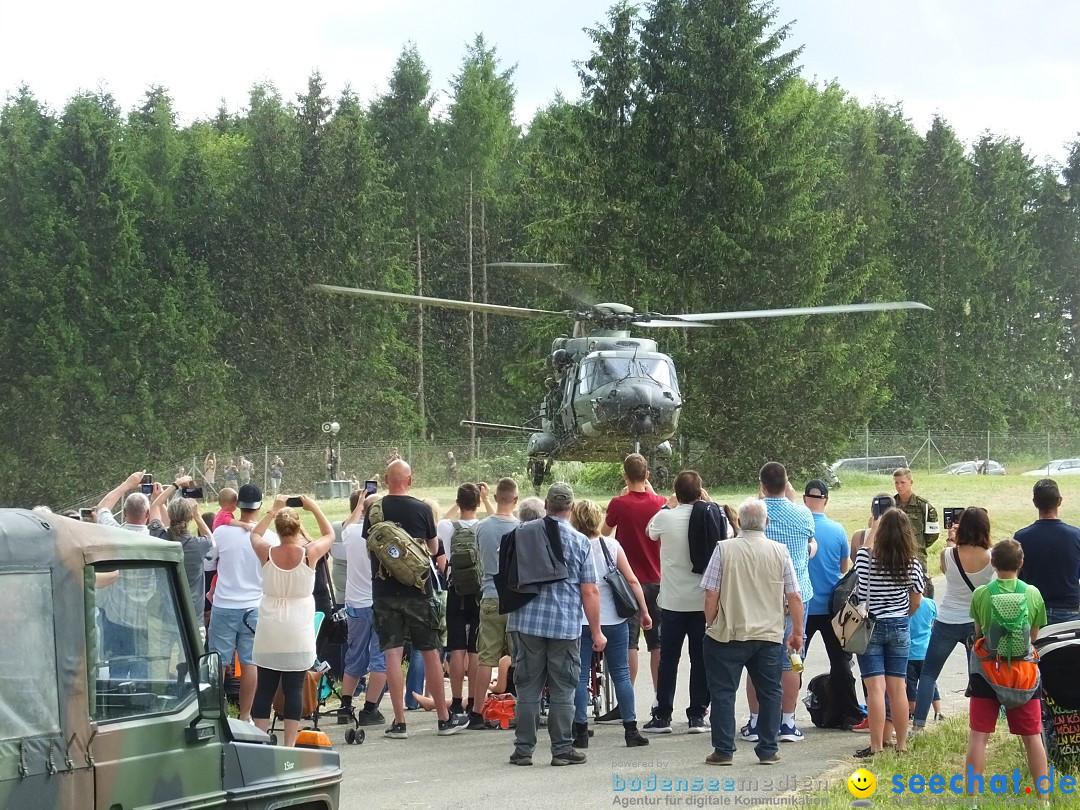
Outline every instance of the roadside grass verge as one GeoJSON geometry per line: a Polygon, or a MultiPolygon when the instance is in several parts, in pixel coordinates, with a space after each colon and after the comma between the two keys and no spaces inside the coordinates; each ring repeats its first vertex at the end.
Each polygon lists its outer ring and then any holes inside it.
{"type": "MultiPolygon", "coordinates": [[[[806,794],[824,802],[812,806],[820,808],[850,808],[854,797],[847,788],[847,778],[859,768],[865,768],[875,775],[877,790],[870,799],[875,807],[902,806],[929,806],[972,807],[976,803],[952,792],[948,785],[949,776],[963,774],[968,732],[968,719],[966,713],[935,724],[908,742],[908,750],[901,755],[889,749],[868,761],[850,760],[815,778],[828,781],[829,789],[806,794]],[[920,793],[912,793],[907,788],[911,776],[920,775],[926,779],[940,773],[946,780],[944,793],[934,794],[927,789],[920,793]],[[903,793],[894,793],[893,778],[901,777],[905,789],[903,793]]],[[[990,739],[984,776],[985,793],[977,801],[979,808],[1016,807],[1019,796],[1013,794],[1013,777],[1015,769],[1020,771],[1020,792],[1034,785],[1027,768],[1024,750],[1020,738],[1009,734],[1003,719],[990,739]],[[1008,775],[1008,792],[999,799],[989,793],[989,776],[995,774],[1008,775]]],[[[1080,796],[1056,796],[1056,806],[1080,806],[1080,796]]],[[[1025,801],[1018,806],[1039,806],[1032,797],[1030,803],[1025,801]]],[[[869,740],[866,735],[860,735],[855,741],[869,740]]]]}

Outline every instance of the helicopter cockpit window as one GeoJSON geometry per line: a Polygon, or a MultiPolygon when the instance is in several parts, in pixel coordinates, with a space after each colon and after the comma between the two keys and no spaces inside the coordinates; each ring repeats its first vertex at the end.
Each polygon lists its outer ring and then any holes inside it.
{"type": "Polygon", "coordinates": [[[579,394],[587,394],[602,386],[631,378],[641,378],[650,379],[662,385],[678,390],[674,370],[668,360],[657,358],[606,357],[588,359],[582,364],[579,374],[579,394]]]}

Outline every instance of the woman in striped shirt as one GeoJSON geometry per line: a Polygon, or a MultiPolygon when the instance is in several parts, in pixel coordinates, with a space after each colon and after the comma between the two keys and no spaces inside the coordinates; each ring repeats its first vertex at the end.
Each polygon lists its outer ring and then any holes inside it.
{"type": "MultiPolygon", "coordinates": [[[[910,644],[909,617],[918,608],[923,590],[923,570],[918,559],[913,531],[907,516],[898,508],[891,508],[873,522],[867,542],[856,554],[854,563],[857,579],[856,593],[859,601],[867,603],[870,614],[877,620],[868,648],[858,659],[867,694],[870,746],[854,753],[857,758],[869,758],[882,750],[886,719],[885,695],[888,691],[890,703],[901,711],[907,706],[906,687],[907,660],[910,644]]],[[[896,726],[898,752],[906,749],[907,723],[900,721],[896,726]]]]}

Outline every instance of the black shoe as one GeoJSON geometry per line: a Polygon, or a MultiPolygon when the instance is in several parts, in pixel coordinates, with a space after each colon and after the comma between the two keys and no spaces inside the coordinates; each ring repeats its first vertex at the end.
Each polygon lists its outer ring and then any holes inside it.
{"type": "Polygon", "coordinates": [[[596,718],[596,722],[605,722],[620,721],[622,718],[620,706],[616,705],[606,713],[596,718]]]}
{"type": "Polygon", "coordinates": [[[667,734],[672,733],[670,718],[662,718],[655,716],[643,725],[642,729],[647,733],[654,733],[656,734],[663,733],[667,734]]]}
{"type": "Polygon", "coordinates": [[[453,700],[448,708],[448,712],[452,715],[457,714],[465,714],[465,710],[463,705],[460,700],[453,700]]]}
{"type": "Polygon", "coordinates": [[[459,715],[451,714],[447,720],[438,722],[438,736],[449,736],[455,734],[469,724],[469,718],[465,715],[459,715]]]}
{"type": "Polygon", "coordinates": [[[587,760],[586,755],[572,748],[567,752],[552,756],[551,766],[559,766],[584,764],[587,760]]]}
{"type": "Polygon", "coordinates": [[[468,716],[468,730],[484,730],[488,728],[488,726],[481,713],[471,712],[468,716]]]}
{"type": "Polygon", "coordinates": [[[624,723],[624,738],[627,747],[636,747],[649,745],[649,740],[643,736],[638,730],[636,722],[624,723]]]}
{"type": "Polygon", "coordinates": [[[369,726],[384,725],[386,721],[385,718],[377,708],[370,711],[362,710],[357,713],[356,722],[357,726],[369,726]]]}
{"type": "Polygon", "coordinates": [[[407,739],[407,735],[406,724],[394,722],[384,731],[384,736],[393,739],[407,739]]]}
{"type": "Polygon", "coordinates": [[[531,755],[524,755],[515,750],[510,756],[509,760],[510,764],[521,766],[529,766],[533,765],[533,761],[531,755]]]}
{"type": "Polygon", "coordinates": [[[578,723],[574,722],[572,725],[572,744],[574,749],[587,749],[589,742],[589,731],[587,723],[578,723]]]}
{"type": "Polygon", "coordinates": [[[689,718],[688,725],[688,733],[693,734],[699,734],[708,733],[712,730],[710,724],[702,717],[689,718]]]}
{"type": "Polygon", "coordinates": [[[866,747],[856,751],[853,756],[857,759],[869,759],[874,757],[876,753],[872,751],[870,747],[866,747]]]}

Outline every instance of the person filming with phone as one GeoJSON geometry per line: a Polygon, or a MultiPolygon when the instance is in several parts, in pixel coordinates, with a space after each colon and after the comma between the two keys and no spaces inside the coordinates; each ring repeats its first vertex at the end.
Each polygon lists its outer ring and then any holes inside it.
{"type": "Polygon", "coordinates": [[[312,595],[317,563],[329,550],[334,538],[333,528],[317,504],[306,496],[288,498],[278,494],[269,512],[263,516],[250,535],[251,546],[262,565],[263,592],[255,634],[252,657],[258,668],[258,678],[251,713],[255,725],[265,731],[269,728],[270,711],[275,693],[280,685],[284,698],[284,746],[294,747],[298,735],[306,673],[316,658],[315,627],[315,601],[312,595]],[[318,524],[321,537],[311,542],[301,524],[297,508],[311,512],[318,524]],[[272,522],[281,544],[276,545],[264,538],[272,522]]]}

